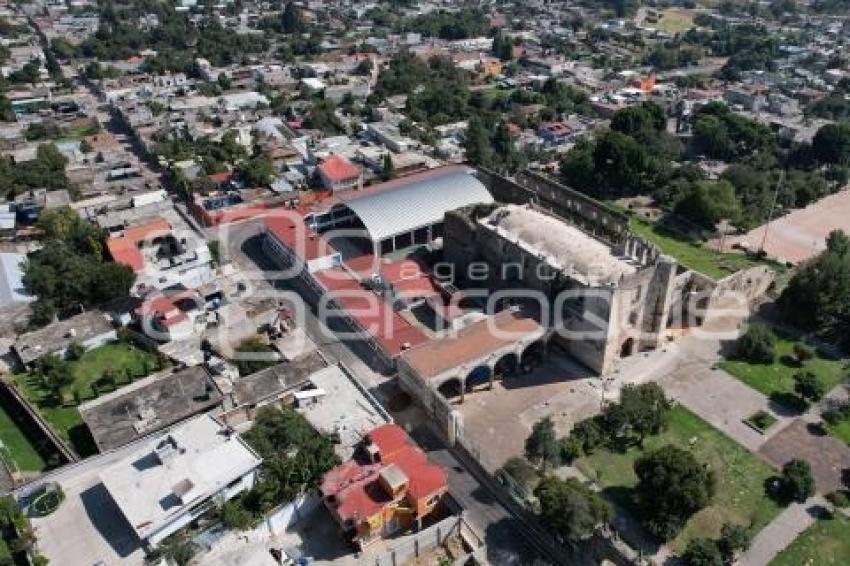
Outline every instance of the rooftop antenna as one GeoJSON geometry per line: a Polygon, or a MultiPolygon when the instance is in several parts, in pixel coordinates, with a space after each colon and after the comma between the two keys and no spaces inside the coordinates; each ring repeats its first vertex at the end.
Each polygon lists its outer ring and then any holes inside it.
{"type": "Polygon", "coordinates": [[[778,194],[784,180],[785,170],[781,168],[779,178],[776,186],[768,216],[768,220],[767,221],[759,250],[759,255],[764,255],[764,249],[768,233],[773,216],[778,197],[778,194]]]}

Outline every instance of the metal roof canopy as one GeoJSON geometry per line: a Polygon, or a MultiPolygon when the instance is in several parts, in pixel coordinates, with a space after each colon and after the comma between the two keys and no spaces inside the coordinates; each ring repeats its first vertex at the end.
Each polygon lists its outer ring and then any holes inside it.
{"type": "Polygon", "coordinates": [[[425,173],[421,179],[411,179],[410,183],[382,191],[360,196],[354,196],[349,200],[345,200],[337,206],[346,206],[362,221],[373,242],[379,242],[442,221],[446,212],[458,208],[479,203],[490,203],[495,202],[488,190],[469,170],[461,168],[453,168],[441,174],[425,173]]]}

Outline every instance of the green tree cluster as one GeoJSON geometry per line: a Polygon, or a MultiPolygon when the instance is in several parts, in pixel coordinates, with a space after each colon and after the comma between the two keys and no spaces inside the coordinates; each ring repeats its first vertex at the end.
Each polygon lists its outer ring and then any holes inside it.
{"type": "Polygon", "coordinates": [[[754,323],[749,325],[746,331],[739,339],[736,345],[735,355],[739,358],[748,362],[768,364],[773,363],[775,359],[775,350],[776,336],[769,326],[761,323],[754,323]]]}
{"type": "Polygon", "coordinates": [[[482,9],[465,7],[457,11],[437,10],[418,16],[407,22],[405,28],[422,34],[427,37],[437,37],[447,40],[459,40],[485,35],[489,29],[489,17],[482,9]]]}
{"type": "Polygon", "coordinates": [[[634,471],[638,478],[638,483],[635,489],[637,501],[641,509],[641,520],[650,533],[662,540],[669,540],[677,535],[691,516],[708,505],[713,497],[716,489],[716,480],[714,472],[696,460],[692,453],[675,446],[668,445],[642,456],[634,463],[634,471]]]}
{"type": "Polygon", "coordinates": [[[38,145],[36,159],[17,163],[7,157],[0,157],[0,191],[8,198],[13,198],[17,195],[34,189],[45,188],[49,190],[72,189],[65,172],[67,160],[57,148],[51,143],[38,145]]]}
{"type": "Polygon", "coordinates": [[[827,239],[826,250],[818,256],[798,269],[780,296],[778,304],[785,321],[803,330],[816,333],[823,338],[841,346],[850,345],[850,239],[842,232],[836,231],[831,233],[827,239]]]}
{"type": "Polygon", "coordinates": [[[578,541],[590,535],[601,526],[609,522],[613,516],[613,507],[597,493],[576,479],[570,478],[565,480],[550,475],[543,478],[534,490],[540,506],[540,517],[545,525],[567,540],[578,541]]]}
{"type": "Polygon", "coordinates": [[[30,323],[42,325],[50,322],[56,314],[63,315],[82,306],[87,309],[127,295],[135,279],[132,269],[122,264],[106,261],[104,257],[104,247],[105,235],[103,231],[78,216],[75,212],[67,207],[43,212],[36,226],[43,231],[43,247],[29,255],[24,265],[22,282],[28,292],[37,297],[30,323]]]}
{"type": "Polygon", "coordinates": [[[703,106],[694,118],[693,142],[697,150],[712,158],[728,160],[739,159],[757,152],[771,152],[775,150],[776,141],[775,136],[768,126],[735,113],[723,102],[713,102],[703,106]]]}
{"type": "Polygon", "coordinates": [[[279,409],[268,406],[259,409],[251,429],[243,435],[244,439],[263,459],[260,477],[255,487],[239,496],[236,501],[256,519],[277,506],[291,500],[309,488],[317,486],[325,472],[340,463],[330,438],[317,432],[301,414],[290,408],[279,409]]]}

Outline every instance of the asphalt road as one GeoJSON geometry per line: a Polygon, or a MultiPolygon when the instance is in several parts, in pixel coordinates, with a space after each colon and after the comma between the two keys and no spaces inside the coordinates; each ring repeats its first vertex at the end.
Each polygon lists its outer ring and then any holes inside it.
{"type": "MultiPolygon", "coordinates": [[[[440,438],[425,422],[428,418],[423,415],[411,418],[411,409],[406,409],[404,415],[394,414],[401,420],[417,423],[410,427],[411,435],[433,461],[440,464],[447,470],[450,493],[466,511],[466,518],[485,541],[488,561],[495,566],[534,565],[547,564],[527,542],[516,521],[487,488],[471,475],[440,438]]],[[[369,385],[374,395],[385,404],[388,393],[395,387],[391,379],[370,368],[354,350],[360,350],[357,344],[336,339],[307,307],[303,324],[306,334],[316,343],[331,362],[341,362],[353,370],[361,380],[369,385]]],[[[262,250],[259,222],[242,222],[228,227],[220,232],[210,231],[210,237],[219,239],[226,244],[230,259],[245,270],[272,269],[272,265],[262,250]]],[[[265,282],[265,284],[283,290],[296,290],[286,281],[265,282]]],[[[255,278],[255,284],[259,286],[264,283],[255,278]]]]}

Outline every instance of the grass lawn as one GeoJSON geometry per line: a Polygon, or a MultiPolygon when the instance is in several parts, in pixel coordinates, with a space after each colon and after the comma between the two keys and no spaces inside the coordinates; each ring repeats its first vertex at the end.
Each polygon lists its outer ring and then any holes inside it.
{"type": "Polygon", "coordinates": [[[5,409],[0,405],[0,439],[11,458],[21,471],[43,471],[47,466],[44,460],[27,437],[20,429],[5,409]]]}
{"type": "Polygon", "coordinates": [[[737,360],[725,360],[720,363],[720,367],[753,388],[767,395],[781,398],[790,394],[794,395],[794,385],[793,374],[804,370],[811,371],[821,379],[829,390],[841,383],[844,374],[842,361],[825,357],[818,353],[811,359],[804,362],[802,367],[798,367],[793,361],[793,347],[795,341],[778,336],[776,344],[776,361],[771,364],[758,364],[737,360]]]}
{"type": "Polygon", "coordinates": [[[833,519],[820,519],[805,531],[770,563],[771,566],[830,565],[843,565],[850,564],[850,521],[837,512],[833,519]]]}
{"type": "Polygon", "coordinates": [[[752,267],[760,263],[741,253],[722,253],[711,249],[701,244],[685,240],[655,226],[647,221],[632,216],[630,223],[632,231],[658,246],[664,253],[673,257],[682,265],[715,279],[720,279],[745,268],[752,267]]]}
{"type": "Polygon", "coordinates": [[[850,447],[850,419],[843,419],[834,424],[826,423],[827,428],[831,435],[841,440],[850,447]]]}
{"type": "MultiPolygon", "coordinates": [[[[155,355],[123,342],[116,342],[88,351],[78,360],[70,362],[73,381],[67,390],[79,392],[81,400],[96,398],[91,385],[100,380],[106,372],[110,372],[119,383],[126,383],[125,371],[129,370],[136,377],[144,374],[146,361],[149,369],[154,367],[157,360],[155,355]]],[[[76,452],[82,457],[96,453],[96,449],[76,406],[64,406],[48,391],[43,387],[39,375],[19,374],[15,378],[18,385],[30,401],[35,404],[57,433],[72,445],[76,452]]]]}
{"type": "Polygon", "coordinates": [[[670,8],[662,11],[662,16],[656,27],[661,30],[674,34],[691,29],[694,25],[694,16],[691,10],[676,8],[670,8]]]}
{"type": "Polygon", "coordinates": [[[101,130],[98,126],[89,126],[79,127],[65,131],[61,134],[60,138],[64,140],[80,140],[88,136],[93,135],[101,131],[101,130]]]}
{"type": "Polygon", "coordinates": [[[712,504],[690,518],[684,529],[670,544],[674,551],[682,552],[691,538],[700,537],[718,538],[722,525],[728,522],[751,526],[756,533],[780,512],[780,507],[765,495],[764,482],[775,473],[768,465],[682,406],[676,406],[671,410],[668,430],[659,435],[645,439],[644,450],[634,447],[623,453],[614,453],[603,450],[577,460],[577,466],[602,486],[605,494],[625,507],[634,509],[632,490],[638,481],[633,470],[634,461],[646,452],[671,444],[691,451],[698,460],[710,466],[717,474],[717,490],[712,504]]]}

